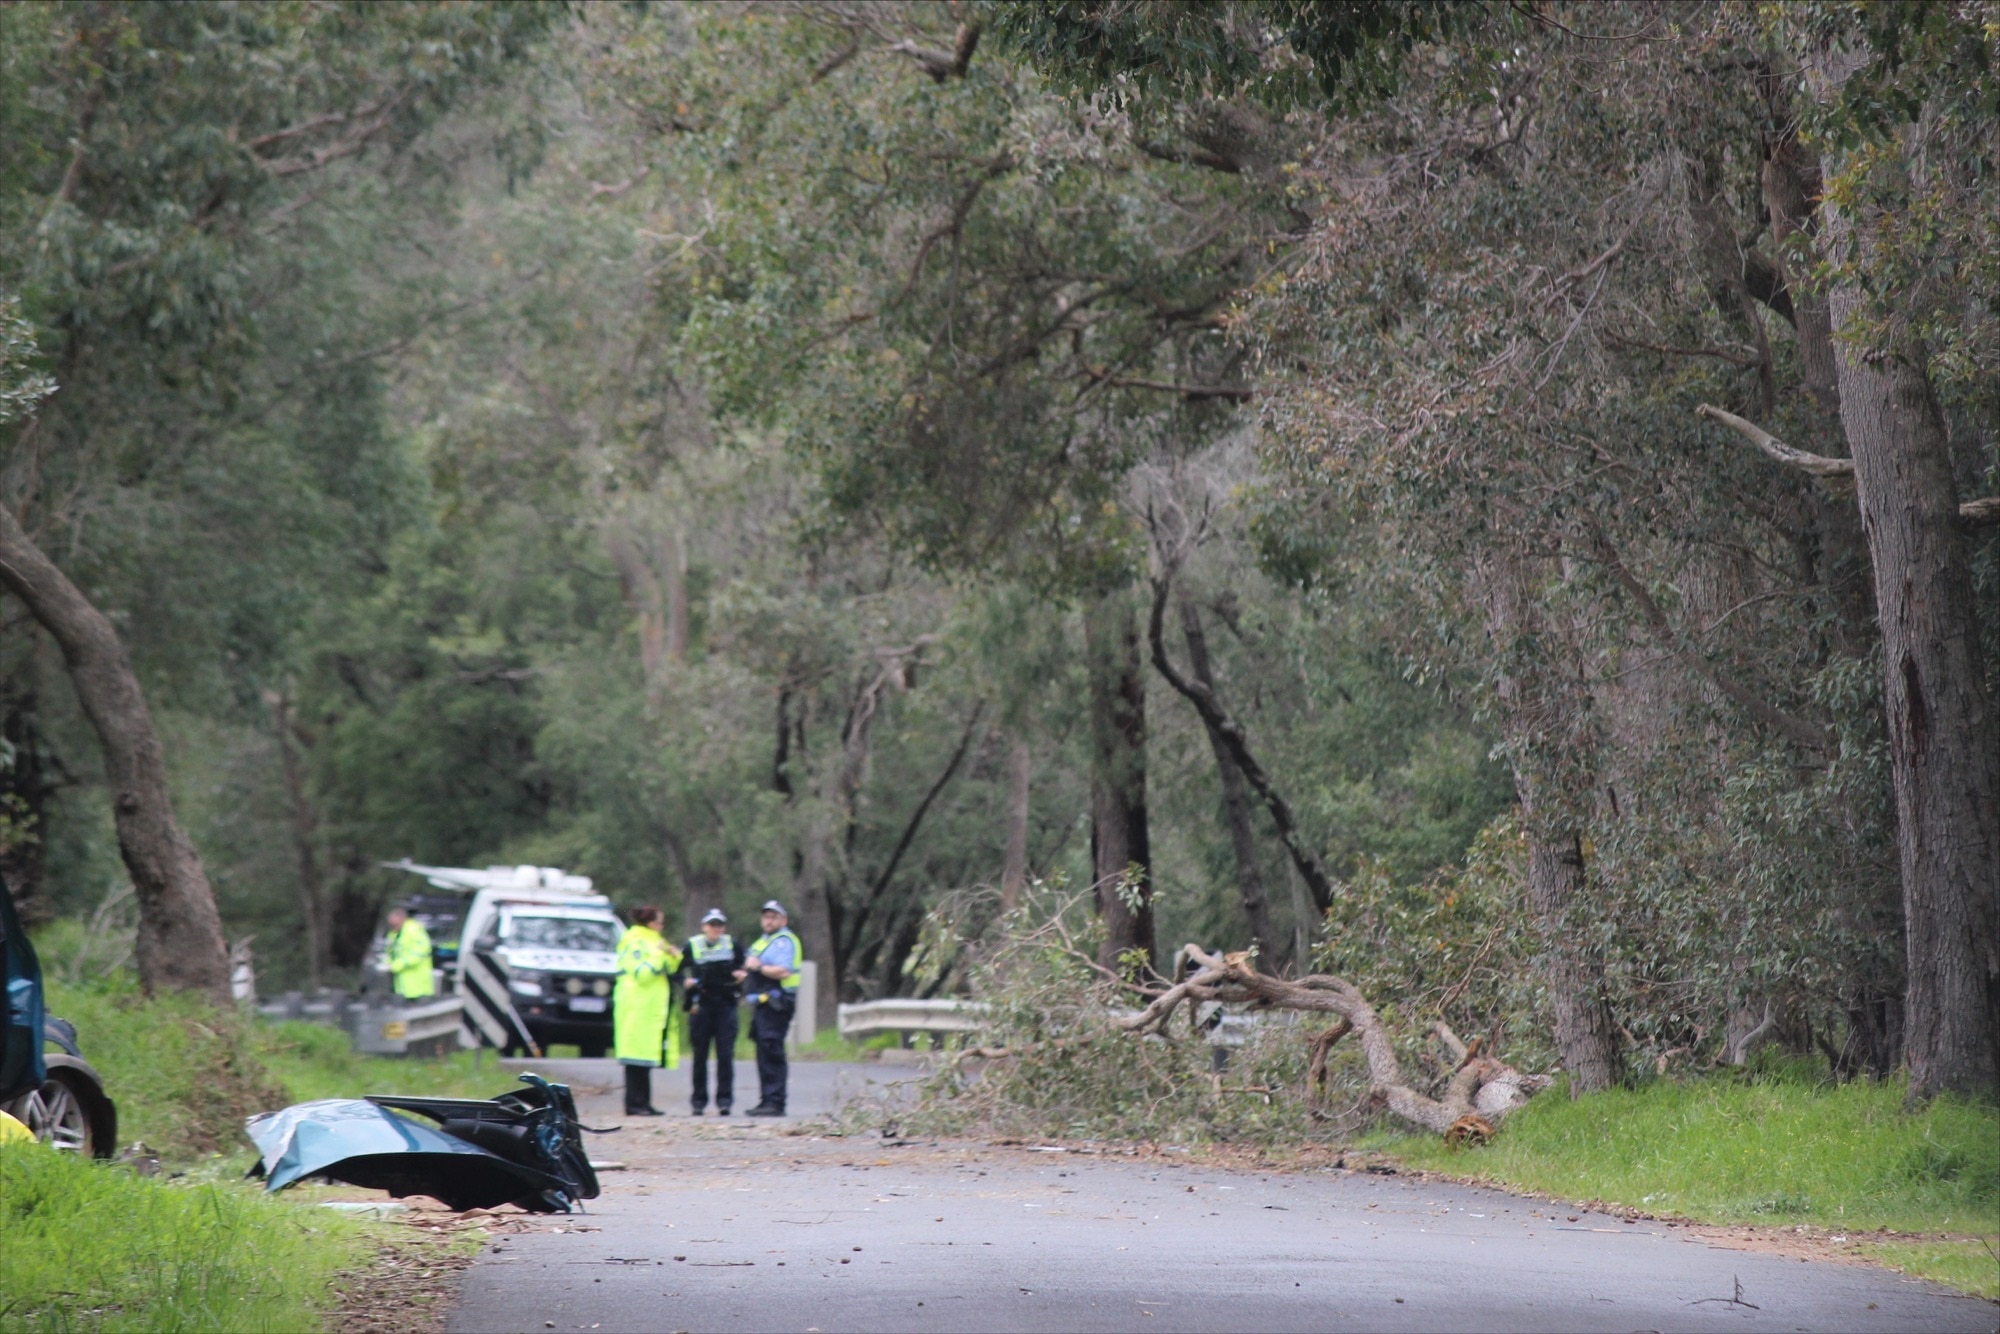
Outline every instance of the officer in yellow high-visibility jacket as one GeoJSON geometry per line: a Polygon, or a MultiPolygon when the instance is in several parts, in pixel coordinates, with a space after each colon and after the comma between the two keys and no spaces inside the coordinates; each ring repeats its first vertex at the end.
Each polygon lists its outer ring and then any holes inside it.
{"type": "Polygon", "coordinates": [[[670,1030],[671,992],[667,977],[678,969],[683,953],[662,936],[663,914],[658,907],[646,906],[632,911],[632,925],[622,935],[617,950],[618,977],[613,994],[615,1056],[625,1067],[625,1114],[636,1116],[662,1115],[651,1103],[651,1070],[664,1063],[671,1068],[678,1065],[678,1044],[670,1030]]]}
{"type": "Polygon", "coordinates": [[[399,906],[388,917],[387,962],[396,996],[405,1001],[424,1000],[436,995],[432,943],[425,926],[399,906]]]}

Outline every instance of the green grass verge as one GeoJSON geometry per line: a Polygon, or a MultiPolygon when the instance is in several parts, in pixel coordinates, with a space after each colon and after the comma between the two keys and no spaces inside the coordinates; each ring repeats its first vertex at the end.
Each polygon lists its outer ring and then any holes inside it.
{"type": "Polygon", "coordinates": [[[264,1196],[247,1183],[176,1184],[44,1149],[37,1145],[0,1150],[0,1330],[297,1331],[319,1328],[336,1273],[364,1261],[370,1246],[366,1227],[328,1212],[264,1196]]]}
{"type": "Polygon", "coordinates": [[[1588,1201],[1713,1224],[1808,1225],[1850,1235],[1884,1263],[1991,1298],[2000,1292],[2000,1109],[1946,1098],[1906,1113],[1901,1081],[1826,1086],[1800,1071],[1773,1068],[1752,1076],[1728,1075],[1685,1082],[1661,1080],[1572,1100],[1554,1089],[1509,1118],[1493,1144],[1461,1150],[1429,1137],[1387,1136],[1367,1143],[1407,1164],[1572,1201],[1588,1201]],[[1885,1232],[1922,1235],[1884,1241],[1885,1232]]]}
{"type": "Polygon", "coordinates": [[[396,1059],[356,1055],[343,1031],[309,1023],[266,1024],[243,1012],[219,1010],[196,997],[172,995],[143,999],[130,973],[120,973],[88,987],[49,985],[48,1010],[77,1024],[82,1049],[118,1105],[121,1142],[145,1141],[171,1165],[183,1165],[218,1153],[247,1163],[250,1147],[241,1130],[244,1117],[301,1101],[387,1092],[423,1095],[488,1097],[508,1087],[514,1076],[489,1059],[479,1068],[472,1052],[456,1053],[442,1060],[396,1059]]]}
{"type": "Polygon", "coordinates": [[[514,1074],[465,1052],[440,1060],[404,1060],[358,1055],[341,1030],[306,1023],[272,1024],[186,996],[142,997],[129,973],[120,972],[87,986],[49,985],[49,1011],[77,1023],[83,1050],[119,1107],[121,1142],[143,1141],[160,1154],[170,1177],[145,1179],[117,1166],[80,1161],[35,1147],[0,1154],[0,1330],[301,1330],[319,1328],[338,1272],[366,1262],[375,1244],[367,1226],[240,1179],[255,1153],[242,1131],[244,1117],[302,1101],[379,1092],[486,1097],[510,1087],[514,1074]]]}

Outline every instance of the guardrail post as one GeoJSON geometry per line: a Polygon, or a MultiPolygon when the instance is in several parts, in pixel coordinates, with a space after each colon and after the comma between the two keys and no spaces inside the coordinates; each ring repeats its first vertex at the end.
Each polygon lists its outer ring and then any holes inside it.
{"type": "Polygon", "coordinates": [[[787,1038],[788,1045],[795,1047],[812,1044],[816,1037],[817,1027],[817,961],[807,960],[800,964],[801,981],[797,993],[797,1008],[787,1038]]]}

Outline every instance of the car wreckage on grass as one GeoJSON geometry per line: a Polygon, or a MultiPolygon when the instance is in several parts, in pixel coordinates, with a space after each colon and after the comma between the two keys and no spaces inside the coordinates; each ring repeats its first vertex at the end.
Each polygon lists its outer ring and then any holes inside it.
{"type": "Polygon", "coordinates": [[[262,1178],[273,1193],[310,1177],[385,1191],[394,1197],[426,1194],[459,1211],[511,1203],[533,1213],[573,1212],[600,1190],[580,1135],[603,1132],[579,1125],[570,1089],[531,1073],[519,1076],[525,1087],[486,1100],[369,1095],[362,1099],[319,1099],[250,1118],[245,1129],[261,1156],[249,1175],[262,1178]]]}
{"type": "Polygon", "coordinates": [[[37,1139],[55,1149],[89,1157],[108,1158],[116,1151],[117,1111],[98,1074],[83,1057],[74,1024],[45,1013],[43,983],[39,959],[17,915],[4,879],[0,879],[0,1109],[22,1123],[37,1139]]]}

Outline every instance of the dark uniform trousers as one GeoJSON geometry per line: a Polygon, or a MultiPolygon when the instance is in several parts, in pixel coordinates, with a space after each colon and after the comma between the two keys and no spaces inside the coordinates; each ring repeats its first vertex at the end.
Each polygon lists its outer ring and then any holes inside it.
{"type": "Polygon", "coordinates": [[[754,1005],[751,1027],[755,1047],[760,1086],[760,1104],[781,1110],[786,1107],[788,1069],[785,1040],[797,1004],[791,993],[775,990],[745,1000],[754,1005]]]}
{"type": "Polygon", "coordinates": [[[691,1105],[696,1112],[704,1111],[709,1102],[708,1061],[711,1046],[715,1053],[715,1105],[725,1111],[733,1106],[734,1049],[738,1031],[737,1007],[733,1001],[718,1001],[702,997],[689,1017],[692,1050],[691,1105]]]}

